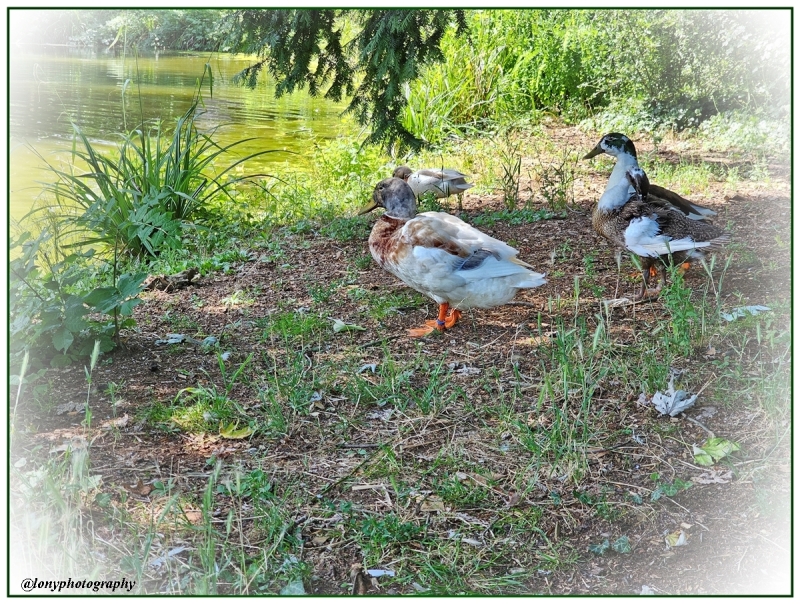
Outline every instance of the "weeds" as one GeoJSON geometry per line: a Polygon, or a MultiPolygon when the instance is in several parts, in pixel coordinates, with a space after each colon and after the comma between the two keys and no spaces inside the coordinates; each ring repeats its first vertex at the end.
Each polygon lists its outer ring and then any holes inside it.
{"type": "Polygon", "coordinates": [[[539,183],[539,191],[552,212],[563,212],[574,203],[574,186],[576,174],[576,160],[573,153],[565,149],[551,164],[545,164],[540,158],[536,173],[539,183]]]}
{"type": "MultiPolygon", "coordinates": [[[[726,323],[718,313],[732,303],[729,272],[737,265],[713,260],[706,265],[707,284],[689,289],[676,273],[658,301],[595,314],[605,258],[566,240],[548,242],[553,263],[573,278],[536,303],[537,310],[502,308],[491,319],[524,316],[516,326],[494,326],[475,335],[466,317],[456,331],[417,342],[396,341],[387,334],[404,323],[395,317],[428,303],[424,297],[405,288],[375,287],[358,273],[373,262],[361,243],[370,225],[356,218],[321,219],[336,203],[318,199],[314,207],[293,209],[303,220],[291,226],[194,233],[185,250],[166,253],[153,262],[159,267],[193,260],[211,270],[237,273],[246,261],[266,275],[259,289],[234,277],[217,298],[208,298],[201,287],[149,316],[196,331],[217,308],[249,305],[247,320],[226,334],[246,359],[232,364],[207,356],[187,355],[187,366],[174,362],[175,374],[123,376],[94,368],[93,385],[104,383],[109,408],[122,415],[121,391],[141,405],[132,422],[158,434],[142,445],[140,428],[115,433],[115,452],[133,461],[119,473],[89,463],[107,439],[94,398],[86,440],[15,452],[12,470],[12,543],[32,544],[19,550],[19,559],[59,574],[121,569],[136,579],[138,593],[301,594],[315,590],[337,593],[354,589],[351,564],[387,573],[377,578],[380,592],[509,594],[544,590],[545,580],[590,555],[572,536],[584,530],[670,512],[664,497],[694,497],[694,468],[667,462],[680,457],[694,424],[659,417],[640,400],[665,387],[671,370],[688,368],[680,386],[698,391],[716,407],[735,405],[769,421],[771,439],[758,460],[781,456],[789,432],[791,344],[787,303],[770,304],[774,311],[726,323]],[[330,252],[332,245],[343,250],[340,270],[330,275],[295,262],[297,249],[330,252]],[[136,461],[155,440],[177,449],[172,467],[161,454],[158,465],[136,461]],[[333,318],[360,325],[377,333],[333,333],[333,318]],[[180,319],[178,305],[190,304],[192,318],[180,319]]],[[[522,208],[476,214],[473,225],[519,225],[552,218],[553,209],[522,208]]],[[[26,398],[34,376],[21,348],[12,436],[28,430],[26,398]]],[[[638,556],[645,545],[613,531],[587,542],[620,554],[630,546],[638,556]]],[[[275,187],[275,203],[308,201],[318,187],[300,180],[291,200],[275,187]]],[[[355,202],[364,184],[332,165],[355,202]]],[[[361,157],[345,148],[341,155],[359,162],[361,157]]]]}
{"type": "Polygon", "coordinates": [[[507,210],[511,211],[516,208],[519,198],[522,156],[520,139],[514,136],[514,132],[509,130],[498,134],[502,141],[498,146],[498,153],[500,166],[502,171],[499,180],[500,185],[503,195],[503,201],[507,210]]]}

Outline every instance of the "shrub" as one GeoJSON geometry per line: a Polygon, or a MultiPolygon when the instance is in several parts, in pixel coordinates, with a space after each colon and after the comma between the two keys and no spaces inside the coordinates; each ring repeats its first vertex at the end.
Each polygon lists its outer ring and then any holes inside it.
{"type": "Polygon", "coordinates": [[[115,154],[107,155],[98,151],[81,131],[78,125],[73,124],[76,137],[82,148],[73,148],[71,165],[64,170],[48,164],[57,181],[44,187],[54,196],[56,205],[36,209],[34,213],[45,209],[57,212],[56,219],[63,223],[62,233],[65,247],[99,246],[106,251],[116,250],[131,257],[156,256],[161,248],[178,247],[184,223],[197,219],[210,212],[210,202],[218,195],[229,195],[229,187],[233,184],[245,180],[251,176],[225,176],[237,166],[256,156],[275,151],[261,151],[239,159],[215,174],[210,171],[221,156],[232,148],[251,139],[244,139],[221,148],[213,139],[213,131],[209,134],[200,133],[194,124],[198,104],[197,99],[179,120],[171,136],[165,135],[160,123],[146,133],[143,127],[125,135],[115,154]],[[79,172],[77,166],[80,162],[89,167],[87,172],[79,172]]]}

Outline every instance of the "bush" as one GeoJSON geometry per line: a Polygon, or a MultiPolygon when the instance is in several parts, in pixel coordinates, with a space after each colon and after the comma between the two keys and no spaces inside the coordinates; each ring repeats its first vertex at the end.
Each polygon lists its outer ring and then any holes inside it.
{"type": "Polygon", "coordinates": [[[416,134],[438,143],[451,133],[466,134],[487,121],[512,122],[527,113],[556,112],[571,121],[602,113],[600,120],[635,123],[642,129],[695,127],[719,112],[735,110],[759,111],[772,118],[785,119],[789,116],[789,37],[788,12],[741,10],[590,10],[538,9],[528,10],[469,11],[470,38],[466,43],[451,32],[441,42],[445,61],[428,67],[408,88],[404,125],[416,134]]]}
{"type": "Polygon", "coordinates": [[[223,153],[251,139],[240,140],[222,148],[213,141],[213,131],[209,134],[200,133],[194,125],[197,107],[196,100],[179,120],[171,136],[165,135],[160,123],[148,132],[138,129],[122,137],[123,141],[114,154],[106,155],[95,149],[77,125],[72,126],[83,150],[73,149],[71,166],[64,170],[48,164],[57,181],[44,187],[54,197],[56,205],[36,209],[33,213],[49,210],[56,212],[56,220],[62,223],[62,239],[64,247],[100,246],[105,252],[114,251],[134,257],[156,256],[162,248],[173,248],[179,245],[183,225],[210,213],[210,202],[220,194],[229,196],[229,187],[233,184],[245,180],[251,176],[224,177],[235,167],[253,157],[275,151],[261,151],[240,159],[212,175],[210,171],[223,153]],[[79,172],[76,167],[80,162],[88,166],[88,172],[79,172]]]}
{"type": "Polygon", "coordinates": [[[134,307],[141,301],[137,298],[147,273],[125,274],[115,277],[111,286],[94,288],[86,293],[84,283],[93,251],[65,255],[55,262],[46,246],[51,236],[45,229],[35,239],[28,231],[10,242],[10,249],[15,258],[10,262],[9,299],[10,318],[9,331],[11,367],[20,366],[25,353],[29,351],[34,378],[42,369],[67,365],[78,357],[90,355],[97,340],[102,353],[113,349],[121,329],[136,325],[131,316],[134,307]]]}

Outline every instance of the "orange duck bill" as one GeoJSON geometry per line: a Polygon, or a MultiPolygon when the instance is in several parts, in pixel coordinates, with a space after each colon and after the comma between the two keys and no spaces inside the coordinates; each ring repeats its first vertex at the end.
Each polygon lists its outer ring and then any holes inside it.
{"type": "Polygon", "coordinates": [[[427,335],[436,330],[440,332],[453,327],[462,314],[460,310],[456,309],[449,310],[449,303],[446,302],[439,305],[439,312],[437,320],[431,320],[427,321],[424,327],[409,329],[407,334],[411,337],[422,337],[427,335]]]}

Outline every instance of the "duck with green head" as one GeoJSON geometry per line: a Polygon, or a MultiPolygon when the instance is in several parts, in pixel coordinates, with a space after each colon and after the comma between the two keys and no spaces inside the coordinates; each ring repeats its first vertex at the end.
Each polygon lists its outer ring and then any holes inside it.
{"type": "MultiPolygon", "coordinates": [[[[634,143],[624,134],[612,132],[603,136],[597,144],[583,159],[589,159],[603,153],[613,156],[617,160],[606,187],[606,191],[613,189],[626,179],[626,173],[629,168],[639,167],[637,153],[634,143]]],[[[651,204],[663,206],[666,210],[675,210],[679,211],[692,220],[706,221],[716,215],[715,211],[690,201],[674,192],[650,183],[649,192],[649,199],[651,204]]],[[[629,187],[628,191],[632,195],[633,189],[629,187]]]]}

